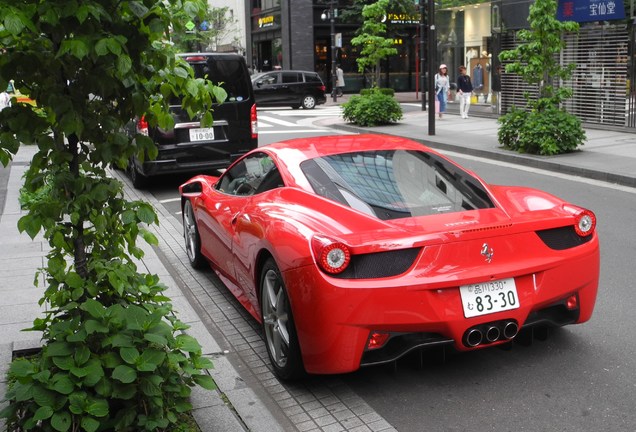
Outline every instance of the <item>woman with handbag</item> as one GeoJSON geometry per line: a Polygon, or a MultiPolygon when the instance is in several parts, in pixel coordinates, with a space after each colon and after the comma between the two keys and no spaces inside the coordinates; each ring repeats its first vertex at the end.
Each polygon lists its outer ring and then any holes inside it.
{"type": "Polygon", "coordinates": [[[448,98],[450,91],[450,80],[448,76],[447,67],[445,64],[441,64],[439,68],[439,72],[435,76],[435,83],[436,101],[439,102],[439,108],[438,112],[440,120],[443,116],[443,114],[446,110],[446,106],[448,98]]]}

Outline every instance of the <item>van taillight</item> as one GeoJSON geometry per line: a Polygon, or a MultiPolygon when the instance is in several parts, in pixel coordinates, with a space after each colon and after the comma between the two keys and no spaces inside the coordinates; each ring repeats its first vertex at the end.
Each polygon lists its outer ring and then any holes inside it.
{"type": "Polygon", "coordinates": [[[147,136],[149,135],[148,132],[148,124],[146,120],[145,121],[145,116],[143,116],[138,120],[137,125],[137,133],[147,136]]]}
{"type": "Polygon", "coordinates": [[[185,58],[186,61],[190,63],[197,62],[205,62],[206,59],[205,56],[189,56],[185,58]]]}
{"type": "Polygon", "coordinates": [[[250,118],[251,122],[251,128],[252,138],[258,138],[258,128],[257,113],[256,104],[253,104],[251,108],[250,118]]]}

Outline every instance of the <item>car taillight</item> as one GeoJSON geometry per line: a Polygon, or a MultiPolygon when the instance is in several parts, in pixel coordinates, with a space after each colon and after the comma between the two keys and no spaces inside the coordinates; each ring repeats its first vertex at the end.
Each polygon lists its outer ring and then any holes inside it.
{"type": "Polygon", "coordinates": [[[148,124],[146,120],[145,121],[145,116],[143,116],[138,120],[137,125],[137,133],[147,136],[149,135],[148,132],[148,124]]]}
{"type": "Polygon", "coordinates": [[[572,214],[575,218],[575,222],[574,227],[576,234],[581,237],[585,237],[589,236],[594,232],[596,224],[596,216],[592,211],[582,208],[570,205],[564,205],[563,209],[572,214]]]}
{"type": "Polygon", "coordinates": [[[250,118],[251,124],[251,130],[252,138],[257,138],[258,136],[258,130],[257,111],[256,104],[253,104],[251,108],[250,118]]]}
{"type": "Polygon", "coordinates": [[[596,223],[596,218],[593,212],[587,210],[583,210],[577,217],[575,228],[576,233],[581,237],[585,237],[591,235],[594,231],[596,223]]]}
{"type": "Polygon", "coordinates": [[[326,91],[326,87],[327,86],[323,85],[321,86],[320,87],[321,91],[324,92],[326,91]]]}
{"type": "Polygon", "coordinates": [[[351,254],[348,246],[341,242],[322,236],[314,236],[312,239],[312,246],[317,263],[321,269],[330,274],[337,274],[342,272],[346,269],[350,262],[351,254]]]}

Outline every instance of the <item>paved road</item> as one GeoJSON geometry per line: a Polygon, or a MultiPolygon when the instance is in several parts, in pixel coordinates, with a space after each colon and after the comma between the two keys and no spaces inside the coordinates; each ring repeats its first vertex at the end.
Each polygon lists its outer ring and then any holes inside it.
{"type": "MultiPolygon", "coordinates": [[[[237,324],[219,330],[239,355],[235,359],[254,379],[252,384],[267,394],[273,387],[272,406],[281,408],[297,427],[308,413],[324,411],[323,419],[335,419],[354,428],[361,425],[360,419],[378,417],[377,425],[385,427],[389,424],[399,431],[612,431],[635,431],[636,427],[636,346],[633,341],[633,330],[636,326],[636,296],[633,290],[636,268],[633,264],[636,236],[629,221],[636,208],[636,190],[504,164],[458,156],[452,156],[464,165],[480,174],[489,182],[537,187],[592,209],[597,213],[602,247],[602,268],[600,292],[595,314],[591,322],[558,330],[545,341],[537,341],[529,346],[517,344],[509,351],[490,349],[472,353],[447,355],[444,362],[440,361],[441,352],[434,352],[426,356],[423,369],[419,367],[419,357],[411,356],[392,367],[368,368],[352,374],[334,377],[312,377],[297,385],[281,385],[261,370],[266,359],[258,327],[209,272],[203,276],[214,282],[207,295],[223,297],[224,314],[237,324]],[[287,408],[280,392],[288,392],[308,403],[304,407],[287,408]],[[342,410],[332,413],[321,399],[342,405],[342,410]],[[252,349],[240,351],[246,338],[252,349]],[[330,392],[332,399],[318,397],[330,392]]],[[[297,126],[278,124],[270,133],[261,135],[261,144],[311,134],[338,133],[330,130],[309,130],[303,116],[294,119],[271,110],[261,116],[288,121],[297,126]]],[[[167,179],[153,187],[152,192],[172,214],[177,214],[176,187],[182,179],[167,179]]]]}

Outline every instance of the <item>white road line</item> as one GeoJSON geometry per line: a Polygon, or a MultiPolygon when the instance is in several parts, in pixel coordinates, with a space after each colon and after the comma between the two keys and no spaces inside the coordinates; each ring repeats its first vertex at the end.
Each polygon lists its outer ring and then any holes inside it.
{"type": "Polygon", "coordinates": [[[258,127],[260,128],[264,128],[273,127],[273,125],[266,123],[265,123],[260,120],[258,120],[258,127]]]}
{"type": "MultiPolygon", "coordinates": [[[[335,131],[328,129],[321,129],[318,128],[314,129],[308,129],[286,130],[275,130],[259,131],[259,134],[281,134],[302,133],[318,133],[331,132],[333,133],[335,131]]],[[[338,132],[337,134],[342,134],[338,132]]]]}
{"type": "Polygon", "coordinates": [[[178,197],[174,198],[167,199],[161,200],[158,201],[163,204],[172,202],[176,202],[181,200],[181,197],[178,197]]]}
{"type": "Polygon", "coordinates": [[[474,156],[464,154],[445,150],[439,150],[439,152],[452,158],[462,158],[476,161],[484,163],[496,165],[539,174],[591,185],[599,187],[603,187],[633,194],[636,194],[636,188],[611,183],[599,180],[591,179],[586,178],[569,174],[565,174],[533,167],[529,167],[521,165],[474,156]]]}
{"type": "Polygon", "coordinates": [[[296,126],[296,124],[288,121],[277,119],[276,118],[262,115],[258,115],[259,122],[260,120],[264,120],[266,122],[272,123],[284,126],[292,126],[292,127],[296,126]]]}

